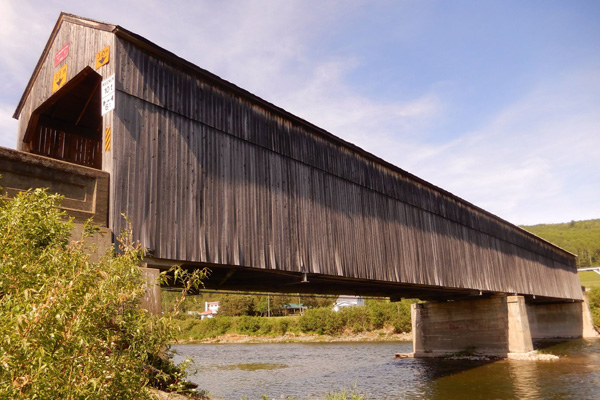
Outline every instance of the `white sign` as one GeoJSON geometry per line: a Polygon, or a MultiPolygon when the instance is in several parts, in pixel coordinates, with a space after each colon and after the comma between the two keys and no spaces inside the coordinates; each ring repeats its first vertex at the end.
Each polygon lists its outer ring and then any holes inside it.
{"type": "Polygon", "coordinates": [[[105,78],[102,82],[102,116],[111,111],[115,109],[115,76],[114,74],[109,77],[105,78]]]}

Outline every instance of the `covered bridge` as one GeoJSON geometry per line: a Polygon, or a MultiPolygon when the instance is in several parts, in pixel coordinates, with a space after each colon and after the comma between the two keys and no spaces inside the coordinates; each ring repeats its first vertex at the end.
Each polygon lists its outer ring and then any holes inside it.
{"type": "Polygon", "coordinates": [[[162,267],[177,262],[189,267],[208,266],[213,273],[206,285],[213,287],[277,291],[374,295],[444,299],[504,293],[524,296],[531,301],[581,301],[582,295],[576,269],[575,256],[438,187],[431,184],[234,85],[119,26],[62,13],[59,18],[14,114],[19,121],[18,150],[108,172],[109,176],[108,213],[101,222],[115,233],[126,227],[122,212],[132,220],[134,236],[147,248],[147,264],[162,267]]]}

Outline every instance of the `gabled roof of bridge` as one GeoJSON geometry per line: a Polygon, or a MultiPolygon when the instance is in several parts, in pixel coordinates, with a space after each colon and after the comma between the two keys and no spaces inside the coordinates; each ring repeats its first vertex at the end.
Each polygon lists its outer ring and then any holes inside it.
{"type": "Polygon", "coordinates": [[[344,140],[321,128],[297,116],[206,70],[184,59],[141,36],[118,25],[112,24],[61,12],[45,47],[15,111],[13,118],[18,119],[21,111],[41,70],[43,62],[46,58],[63,22],[71,23],[112,33],[121,38],[147,51],[154,56],[181,70],[203,79],[225,90],[233,93],[255,104],[259,105],[283,118],[302,126],[341,146],[393,171],[411,179],[422,185],[449,197],[466,206],[480,212],[529,236],[537,239],[561,251],[574,255],[550,242],[503,219],[437,186],[416,176],[353,144],[344,140]]]}

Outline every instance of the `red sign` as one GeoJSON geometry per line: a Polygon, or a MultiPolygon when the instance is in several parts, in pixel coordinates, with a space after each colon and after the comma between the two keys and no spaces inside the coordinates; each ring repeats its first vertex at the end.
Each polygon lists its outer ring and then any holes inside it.
{"type": "Polygon", "coordinates": [[[66,59],[69,53],[69,42],[68,42],[55,54],[54,63],[55,68],[61,62],[65,59],[66,59]]]}

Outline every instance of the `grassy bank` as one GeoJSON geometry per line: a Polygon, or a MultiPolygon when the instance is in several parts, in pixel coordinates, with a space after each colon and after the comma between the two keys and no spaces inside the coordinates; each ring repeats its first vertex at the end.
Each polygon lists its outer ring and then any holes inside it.
{"type": "Polygon", "coordinates": [[[271,317],[243,316],[234,317],[224,316],[203,320],[187,315],[174,319],[179,331],[177,335],[178,339],[190,341],[204,341],[219,337],[240,335],[252,337],[286,337],[290,339],[309,336],[316,337],[338,338],[363,335],[371,332],[384,339],[391,335],[404,333],[411,331],[410,307],[411,301],[404,301],[395,303],[372,301],[361,307],[348,307],[336,312],[329,308],[321,308],[309,309],[301,316],[271,317]]]}
{"type": "Polygon", "coordinates": [[[591,271],[582,271],[584,272],[579,272],[579,276],[580,278],[581,284],[587,288],[593,289],[594,288],[600,288],[600,275],[595,272],[591,271]]]}
{"type": "Polygon", "coordinates": [[[597,286],[588,291],[587,294],[593,319],[596,329],[600,330],[600,286],[597,286]]]}

